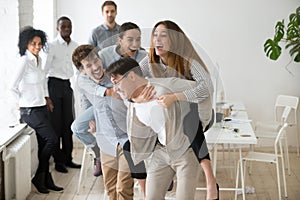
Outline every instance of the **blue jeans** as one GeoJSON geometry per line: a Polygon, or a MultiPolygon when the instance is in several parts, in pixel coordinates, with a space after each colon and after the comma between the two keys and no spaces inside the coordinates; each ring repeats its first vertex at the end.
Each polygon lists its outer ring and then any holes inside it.
{"type": "Polygon", "coordinates": [[[71,126],[71,128],[73,132],[73,134],[75,134],[78,139],[88,147],[94,147],[96,144],[96,137],[92,134],[88,132],[89,126],[89,121],[91,120],[95,121],[94,115],[94,111],[93,106],[91,106],[80,114],[73,122],[71,126]]]}

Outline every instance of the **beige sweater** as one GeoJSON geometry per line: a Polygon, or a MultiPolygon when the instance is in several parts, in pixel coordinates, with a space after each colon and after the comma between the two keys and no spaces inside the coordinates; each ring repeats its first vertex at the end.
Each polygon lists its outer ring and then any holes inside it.
{"type": "MultiPolygon", "coordinates": [[[[184,132],[183,123],[183,119],[190,110],[190,102],[178,102],[178,101],[169,107],[164,109],[165,116],[168,116],[165,123],[166,141],[166,149],[172,161],[180,157],[189,148],[191,143],[188,137],[184,132]]],[[[140,161],[144,160],[150,156],[154,150],[155,146],[157,142],[157,133],[155,133],[151,127],[145,125],[137,118],[135,109],[133,105],[135,103],[128,103],[127,124],[127,128],[129,139],[131,143],[131,148],[132,158],[135,164],[139,163],[140,161]]],[[[155,86],[155,90],[158,97],[164,94],[180,92],[186,89],[194,87],[196,83],[195,82],[177,78],[153,78],[149,80],[151,85],[155,86]]],[[[199,122],[199,118],[191,122],[191,125],[197,127],[199,122]]],[[[194,111],[197,113],[199,111],[194,111]]],[[[147,103],[144,104],[147,106],[147,103]]]]}

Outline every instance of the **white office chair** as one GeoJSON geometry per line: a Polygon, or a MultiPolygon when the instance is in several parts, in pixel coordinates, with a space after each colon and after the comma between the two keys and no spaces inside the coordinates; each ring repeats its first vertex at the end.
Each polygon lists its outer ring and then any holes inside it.
{"type": "MultiPolygon", "coordinates": [[[[280,129],[277,134],[276,137],[274,145],[274,153],[267,153],[251,151],[245,156],[241,159],[244,161],[244,180],[245,182],[246,166],[246,161],[251,161],[264,162],[275,163],[276,165],[277,178],[278,192],[279,199],[281,199],[281,185],[279,167],[279,159],[281,159],[282,168],[282,172],[284,189],[285,197],[287,197],[287,193],[286,182],[284,164],[284,158],[282,148],[281,140],[285,133],[288,125],[286,122],[280,129]]],[[[250,170],[249,173],[250,175],[250,170]]]]}
{"type": "MultiPolygon", "coordinates": [[[[266,123],[267,122],[257,122],[255,126],[255,133],[257,137],[257,138],[274,139],[276,138],[278,131],[285,122],[287,122],[289,126],[294,126],[296,127],[297,139],[297,155],[299,155],[299,139],[297,123],[297,110],[299,98],[298,97],[283,95],[279,95],[276,100],[275,107],[275,121],[266,123]],[[294,113],[289,116],[285,116],[285,112],[287,108],[289,108],[291,113],[294,113]]],[[[283,138],[285,141],[285,150],[284,150],[286,158],[286,166],[288,170],[288,174],[290,174],[290,168],[289,157],[288,144],[286,134],[285,134],[283,138]]]]}

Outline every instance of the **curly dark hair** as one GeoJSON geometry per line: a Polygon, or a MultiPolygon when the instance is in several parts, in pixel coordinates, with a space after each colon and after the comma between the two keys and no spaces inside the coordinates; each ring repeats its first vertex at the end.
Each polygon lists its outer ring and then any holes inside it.
{"type": "Polygon", "coordinates": [[[47,41],[47,36],[45,32],[41,30],[34,29],[34,28],[30,26],[25,26],[21,31],[19,35],[19,41],[18,45],[19,49],[19,52],[21,56],[25,55],[25,53],[27,49],[28,44],[32,41],[34,37],[38,37],[41,38],[42,45],[44,50],[46,49],[47,41]]]}

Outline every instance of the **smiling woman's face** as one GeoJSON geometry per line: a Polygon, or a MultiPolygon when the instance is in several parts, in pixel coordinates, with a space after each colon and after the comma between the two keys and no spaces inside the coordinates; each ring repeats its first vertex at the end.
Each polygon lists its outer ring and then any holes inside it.
{"type": "Polygon", "coordinates": [[[156,54],[161,57],[166,56],[168,52],[169,50],[170,52],[170,39],[169,37],[167,28],[163,24],[159,24],[161,25],[158,25],[153,33],[153,42],[156,54]]]}
{"type": "Polygon", "coordinates": [[[32,41],[29,42],[27,46],[28,51],[30,51],[33,55],[38,56],[40,51],[42,48],[43,47],[42,42],[40,37],[35,36],[32,40],[32,41]]]}
{"type": "Polygon", "coordinates": [[[81,61],[81,63],[83,67],[82,72],[86,74],[91,78],[97,81],[101,81],[102,80],[104,76],[104,72],[102,64],[102,62],[98,56],[96,55],[92,58],[85,59],[81,61]]]}

